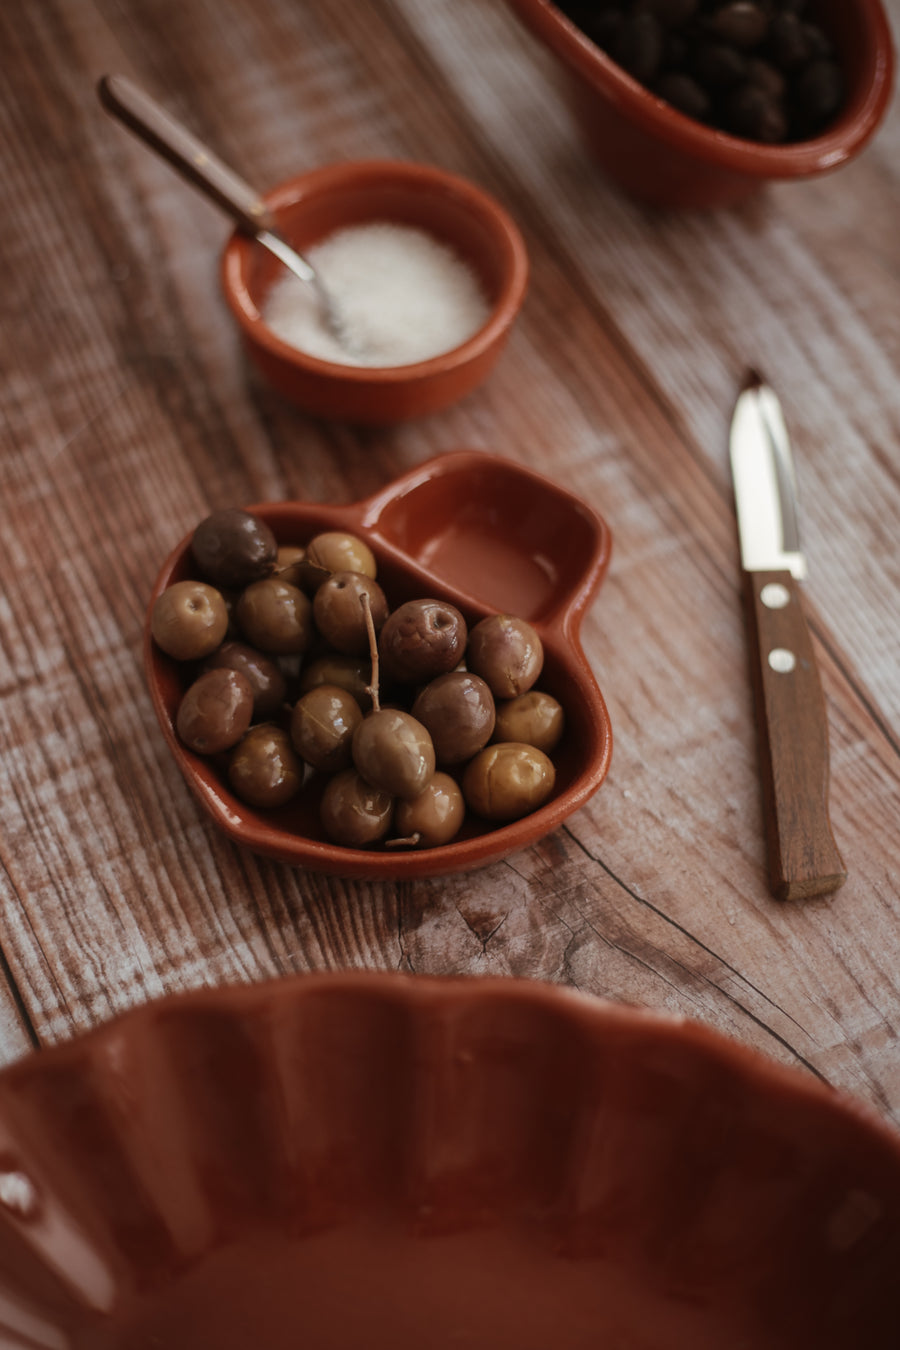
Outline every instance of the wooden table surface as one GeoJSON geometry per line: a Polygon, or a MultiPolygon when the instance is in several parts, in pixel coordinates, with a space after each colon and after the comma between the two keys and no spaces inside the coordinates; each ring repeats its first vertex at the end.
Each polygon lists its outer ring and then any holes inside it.
{"type": "Polygon", "coordinates": [[[710,214],[652,214],[626,201],[587,161],[544,55],[500,0],[382,0],[314,5],[290,0],[53,0],[0,6],[0,157],[3,186],[0,675],[1,1057],[58,1041],[149,998],[198,986],[342,966],[542,978],[697,1019],[851,1092],[900,1124],[900,229],[900,118],[896,106],[859,160],[819,182],[774,187],[743,207],[710,214]],[[613,564],[583,626],[584,645],[609,705],[615,737],[612,770],[597,796],[549,839],[485,870],[444,880],[368,885],[301,873],[240,851],[206,822],[169,757],[151,709],[140,657],[150,584],[167,552],[213,507],[263,500],[357,501],[424,459],[457,446],[496,451],[553,477],[603,514],[614,532],[613,564]],[[100,110],[93,86],[106,70],[132,75],[262,188],[320,162],[382,156],[431,161],[472,178],[504,202],[524,232],[533,271],[528,301],[502,360],[486,385],[454,408],[402,427],[368,430],[312,421],[267,389],[247,367],[218,288],[217,261],[228,223],[100,110]],[[732,404],[747,364],[760,366],[778,388],[793,436],[809,579],[804,591],[831,724],[832,822],[850,877],[835,897],[782,906],[768,894],[727,442],[732,404]]]}

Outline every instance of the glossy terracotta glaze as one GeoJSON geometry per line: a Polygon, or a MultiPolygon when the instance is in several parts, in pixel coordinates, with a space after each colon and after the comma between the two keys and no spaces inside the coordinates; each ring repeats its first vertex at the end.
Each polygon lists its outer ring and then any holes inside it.
{"type": "Polygon", "coordinates": [[[607,775],[613,739],[607,708],[579,641],[581,620],[606,571],[611,543],[607,524],[573,495],[510,460],[480,452],[461,451],[442,455],[397,480],[365,502],[337,506],[292,502],[249,506],[271,525],[280,544],[303,543],[326,528],[349,530],[365,539],[376,554],[381,582],[393,607],[408,599],[439,598],[456,604],[470,625],[494,610],[513,612],[535,624],[545,647],[545,664],[538,686],[560,699],[567,714],[567,731],[553,757],[558,772],[555,792],[539,811],[500,828],[469,817],[459,836],[447,846],[413,852],[357,850],[331,845],[322,835],[317,816],[322,783],[315,780],[288,806],[266,813],[244,806],[229,790],[219,766],[186,750],[175,733],[175,714],[189,674],[159,650],[150,636],[149,615],[157,596],[171,583],[191,575],[190,537],[182,541],[164,565],[152,593],[145,632],[145,669],[159,723],[184,777],[211,818],[239,844],[292,864],[338,875],[403,878],[444,874],[478,867],[508,855],[549,833],[590,798],[607,775]]]}
{"type": "Polygon", "coordinates": [[[0,1343],[11,1350],[297,1350],[548,1350],[896,1350],[900,1311],[900,1139],[853,1101],[691,1023],[617,1006],[534,981],[425,978],[362,972],[302,976],[260,985],[190,994],[150,1004],[66,1045],[35,1054],[0,1075],[0,1343]]]}
{"type": "Polygon", "coordinates": [[[486,325],[462,346],[426,361],[400,367],[376,368],[339,365],[299,352],[274,334],[260,317],[265,297],[280,265],[243,234],[234,233],[223,252],[222,278],[225,297],[241,331],[247,351],[269,383],[290,400],[315,416],[359,423],[387,424],[431,413],[462,398],[485,379],[498,359],[525,296],[528,273],[527,251],[517,227],[500,203],[473,183],[434,166],[396,161],[366,161],[331,165],[289,180],[265,196],[286,238],[302,252],[342,227],[384,221],[419,228],[451,247],[475,272],[493,309],[486,325]]]}
{"type": "Polygon", "coordinates": [[[890,28],[880,0],[818,0],[813,9],[841,55],[848,87],[844,110],[825,132],[814,138],[790,145],[770,146],[743,140],[712,129],[684,115],[650,93],[585,36],[550,0],[507,0],[527,28],[556,58],[565,90],[586,143],[602,168],[633,197],[654,206],[696,208],[723,206],[742,200],[769,180],[801,179],[836,169],[857,154],[870,139],[886,113],[891,94],[894,60],[890,28]]]}

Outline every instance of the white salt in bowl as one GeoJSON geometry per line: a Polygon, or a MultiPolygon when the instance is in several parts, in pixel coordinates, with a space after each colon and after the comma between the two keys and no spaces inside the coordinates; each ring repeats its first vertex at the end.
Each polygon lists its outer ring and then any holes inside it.
{"type": "MultiPolygon", "coordinates": [[[[400,365],[361,365],[327,359],[299,349],[274,332],[265,316],[271,290],[282,281],[285,269],[243,233],[233,233],[223,255],[222,278],[226,300],[239,326],[248,355],[266,379],[279,392],[313,416],[359,423],[385,424],[425,415],[450,405],[476,388],[493,369],[523,302],[528,280],[528,259],[522,235],[505,209],[491,196],[473,183],[434,166],[398,161],[364,161],[328,166],[291,179],[265,196],[283,235],[304,254],[349,228],[386,224],[421,232],[453,253],[486,301],[486,318],[471,335],[442,353],[400,365]]],[[[407,300],[408,285],[398,276],[398,300],[407,300]]]]}

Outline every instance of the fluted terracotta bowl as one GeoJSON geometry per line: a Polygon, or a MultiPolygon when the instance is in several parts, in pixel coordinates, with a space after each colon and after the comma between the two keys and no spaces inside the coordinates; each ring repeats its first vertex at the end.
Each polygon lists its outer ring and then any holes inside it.
{"type": "Polygon", "coordinates": [[[848,92],[842,111],[820,135],[787,145],[767,145],[729,135],[688,117],[651,93],[594,44],[551,0],[507,0],[513,11],[556,61],[561,83],[586,145],[604,171],[633,197],[654,206],[700,208],[723,206],[740,201],[770,181],[803,179],[835,170],[857,155],[874,135],[888,108],[892,88],[894,57],[890,27],[881,0],[816,0],[808,6],[835,44],[844,72],[848,92]]]}
{"type": "Polygon", "coordinates": [[[302,252],[347,226],[388,222],[424,231],[448,247],[473,270],[491,308],[487,322],[467,341],[447,352],[413,364],[382,368],[334,363],[300,351],[277,336],[264,320],[265,298],[281,266],[242,232],[232,234],[222,258],[222,282],[225,296],[251,359],[272,387],[311,415],[356,423],[388,424],[436,412],[464,397],[485,380],[498,360],[525,297],[529,265],[524,242],[514,221],[498,200],[479,186],[437,166],[413,162],[373,160],[334,164],[301,175],[276,187],[265,197],[285,238],[302,252]]]}
{"type": "Polygon", "coordinates": [[[325,778],[316,775],[289,805],[272,811],[255,810],[234,797],[219,764],[188,751],[177,736],[175,721],[180,698],[196,671],[169,659],[152,641],[149,618],[157,597],[168,585],[191,575],[190,536],[181,541],[162,568],[151,595],[145,629],[145,670],[159,724],[185,780],[213,821],[235,841],[259,853],[314,870],[346,876],[401,879],[445,874],[484,866],[542,838],[588,801],[608,774],[613,736],[605,701],[580,643],[581,620],[605,573],[612,544],[607,524],[583,502],[547,479],[508,459],[473,450],[441,455],[396,480],[366,501],[344,506],[294,502],[256,504],[248,508],[268,522],[280,544],[303,543],[322,530],[348,530],[367,541],[376,555],[380,579],[392,608],[409,599],[436,598],[457,605],[470,627],[491,612],[505,611],[531,621],[542,639],[546,661],[537,685],[562,702],[568,724],[562,742],[552,755],[557,772],[554,793],[540,809],[510,824],[493,825],[470,814],[458,836],[445,846],[408,852],[392,849],[360,850],[331,844],[322,832],[318,814],[325,778]]]}
{"type": "Polygon", "coordinates": [[[0,1075],[0,1342],[6,1350],[342,1350],[610,1350],[897,1350],[900,1254],[900,1141],[853,1101],[691,1023],[631,1010],[540,983],[344,972],[192,994],[149,1004],[80,1039],[27,1058],[0,1075]]]}

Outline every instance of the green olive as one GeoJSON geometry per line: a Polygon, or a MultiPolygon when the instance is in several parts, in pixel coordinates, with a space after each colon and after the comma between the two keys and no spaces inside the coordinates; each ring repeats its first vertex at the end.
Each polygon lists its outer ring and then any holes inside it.
{"type": "Polygon", "coordinates": [[[565,728],[564,712],[560,703],[550,695],[542,691],[531,690],[515,699],[496,702],[496,721],[493,738],[497,741],[522,742],[532,745],[549,755],[559,743],[565,728]]]}
{"type": "Polygon", "coordinates": [[[299,687],[301,695],[323,684],[335,685],[351,693],[365,713],[372,705],[370,686],[371,664],[360,657],[331,653],[314,658],[301,671],[299,687]]]}
{"type": "Polygon", "coordinates": [[[254,583],[244,589],[237,601],[236,616],[241,629],[250,644],[269,654],[284,654],[303,653],[308,647],[313,637],[312,607],[308,597],[298,588],[274,576],[254,583]]]}
{"type": "Polygon", "coordinates": [[[191,749],[200,754],[217,754],[238,744],[250,725],[253,709],[253,689],[247,677],[235,669],[217,668],[202,673],[186,691],[179,705],[176,722],[179,738],[191,749]]]}
{"type": "Polygon", "coordinates": [[[471,760],[464,770],[461,786],[467,806],[478,815],[489,821],[506,822],[518,819],[537,809],[548,799],[555,785],[555,769],[547,755],[533,746],[522,743],[507,742],[489,745],[471,760]]]}
{"type": "Polygon", "coordinates": [[[334,685],[321,685],[312,689],[300,698],[294,708],[291,721],[291,739],[300,756],[314,768],[322,772],[333,773],[350,767],[352,762],[351,746],[353,734],[363,715],[356,699],[346,690],[334,685]]]}
{"type": "Polygon", "coordinates": [[[419,794],[435,771],[435,755],[430,736],[422,724],[405,711],[389,708],[383,708],[365,717],[353,733],[352,749],[354,765],[366,781],[392,796],[410,798],[419,794]]]}
{"type": "Polygon", "coordinates": [[[358,656],[368,655],[370,648],[369,630],[363,599],[366,595],[373,626],[376,633],[380,630],[388,616],[388,604],[380,585],[371,578],[360,573],[337,572],[330,575],[318,588],[313,599],[313,613],[316,626],[323,639],[339,653],[358,656]]]}
{"type": "Polygon", "coordinates": [[[390,795],[368,784],[353,768],[335,774],[329,781],[323,794],[320,811],[323,830],[332,842],[348,847],[362,848],[372,845],[385,837],[390,829],[394,803],[390,795]]]}
{"type": "Polygon", "coordinates": [[[456,836],[463,822],[465,811],[465,802],[459,786],[447,773],[436,772],[421,793],[410,800],[397,802],[394,819],[394,832],[397,837],[397,842],[420,848],[430,848],[448,843],[456,836]]]}
{"type": "Polygon", "coordinates": [[[228,780],[236,795],[243,801],[253,806],[266,808],[283,805],[297,794],[301,785],[303,770],[286,732],[272,724],[261,724],[252,726],[232,752],[228,769],[228,780]]]}
{"type": "Polygon", "coordinates": [[[339,531],[326,531],[318,534],[309,542],[306,553],[308,563],[319,572],[317,585],[330,573],[348,571],[362,574],[374,579],[377,574],[377,564],[371,549],[364,541],[351,533],[339,531]]]}
{"type": "Polygon", "coordinates": [[[176,660],[198,660],[210,655],[225,638],[229,620],[227,606],[220,592],[208,584],[194,580],[183,580],[175,583],[162,592],[155,603],[151,616],[151,633],[158,646],[176,660]]]}

